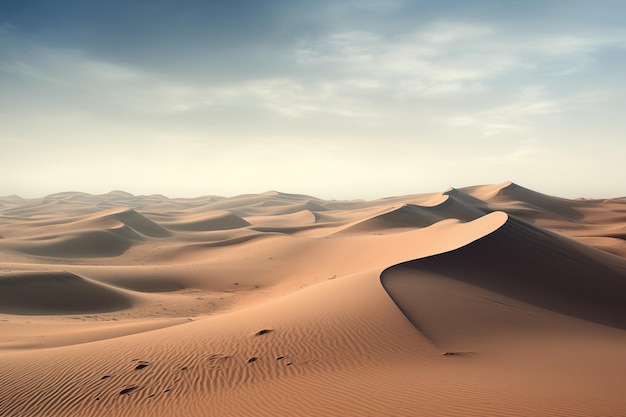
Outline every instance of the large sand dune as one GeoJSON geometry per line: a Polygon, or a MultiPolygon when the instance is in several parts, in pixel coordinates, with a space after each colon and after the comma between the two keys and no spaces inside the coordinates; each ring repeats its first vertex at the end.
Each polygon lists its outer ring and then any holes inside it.
{"type": "Polygon", "coordinates": [[[173,200],[160,195],[134,196],[119,190],[103,195],[68,192],[32,200],[12,196],[0,198],[0,416],[622,416],[626,415],[626,199],[568,200],[539,193],[509,182],[369,201],[327,201],[304,195],[273,192],[228,198],[213,196],[173,200]]]}

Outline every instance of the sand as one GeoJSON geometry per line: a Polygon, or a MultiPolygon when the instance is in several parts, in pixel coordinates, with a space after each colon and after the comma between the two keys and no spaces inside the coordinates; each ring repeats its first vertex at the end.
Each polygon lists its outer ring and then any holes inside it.
{"type": "Polygon", "coordinates": [[[572,200],[549,196],[509,182],[369,201],[326,201],[311,196],[273,192],[228,198],[209,196],[191,199],[170,199],[160,195],[136,196],[119,191],[103,195],[68,192],[30,200],[14,196],[0,197],[0,416],[592,416],[626,416],[626,198],[572,200]]]}

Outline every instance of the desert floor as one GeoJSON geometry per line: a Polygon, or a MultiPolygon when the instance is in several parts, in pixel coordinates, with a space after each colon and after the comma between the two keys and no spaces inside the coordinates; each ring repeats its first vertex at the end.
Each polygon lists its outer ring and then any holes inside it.
{"type": "Polygon", "coordinates": [[[101,196],[70,192],[29,200],[14,196],[0,198],[0,416],[578,416],[626,416],[626,199],[571,200],[545,195],[509,182],[369,201],[327,201],[308,196],[273,192],[227,198],[210,196],[191,199],[170,199],[160,195],[136,196],[118,191],[101,196]]]}

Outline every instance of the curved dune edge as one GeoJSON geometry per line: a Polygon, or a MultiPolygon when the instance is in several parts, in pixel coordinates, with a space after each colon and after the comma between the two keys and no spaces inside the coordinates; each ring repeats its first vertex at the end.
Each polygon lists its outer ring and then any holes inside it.
{"type": "Polygon", "coordinates": [[[583,214],[578,210],[579,203],[575,200],[570,200],[541,193],[524,187],[509,181],[500,184],[484,186],[467,187],[468,194],[492,204],[525,204],[528,208],[532,208],[536,209],[538,213],[548,213],[572,221],[578,221],[584,218],[583,214]]]}
{"type": "MultiPolygon", "coordinates": [[[[530,311],[528,305],[580,319],[626,330],[626,304],[622,301],[626,290],[626,261],[530,224],[503,213],[506,219],[499,227],[458,248],[438,254],[393,265],[385,269],[380,276],[381,284],[398,307],[415,327],[434,341],[444,344],[455,341],[455,335],[441,328],[454,323],[440,318],[447,315],[456,316],[455,326],[460,328],[464,318],[473,315],[475,306],[466,303],[467,312],[456,307],[466,301],[457,295],[462,292],[485,298],[492,297],[491,301],[515,304],[517,309],[530,311]],[[502,300],[495,301],[494,294],[502,300]]],[[[474,328],[506,329],[506,325],[499,326],[496,319],[490,318],[488,313],[475,314],[474,328]]]]}
{"type": "Polygon", "coordinates": [[[133,304],[133,298],[129,295],[110,287],[84,278],[71,272],[26,272],[4,273],[0,275],[0,313],[31,315],[38,315],[90,313],[96,313],[116,311],[130,308],[133,304]]]}
{"type": "Polygon", "coordinates": [[[405,204],[400,207],[392,207],[368,217],[349,224],[334,232],[333,236],[339,236],[349,234],[371,233],[377,231],[388,229],[409,228],[422,228],[430,226],[440,221],[452,218],[467,222],[475,220],[493,211],[485,207],[469,205],[462,198],[458,198],[455,194],[446,192],[420,204],[405,204]]]}
{"type": "Polygon", "coordinates": [[[132,209],[125,207],[118,207],[88,216],[83,220],[86,222],[90,222],[99,221],[105,219],[114,219],[126,225],[138,233],[151,237],[162,238],[171,236],[171,233],[166,228],[151,220],[145,216],[132,209]]]}
{"type": "Polygon", "coordinates": [[[249,226],[251,224],[239,216],[229,211],[222,210],[208,213],[203,213],[185,216],[180,219],[179,221],[165,224],[169,229],[180,231],[201,231],[224,230],[236,229],[249,226]]]}
{"type": "Polygon", "coordinates": [[[8,242],[7,247],[13,250],[28,254],[39,256],[69,258],[92,257],[114,257],[122,254],[133,246],[133,242],[142,239],[131,229],[124,226],[118,229],[98,230],[88,230],[65,234],[60,236],[44,236],[28,241],[27,240],[8,242]]]}

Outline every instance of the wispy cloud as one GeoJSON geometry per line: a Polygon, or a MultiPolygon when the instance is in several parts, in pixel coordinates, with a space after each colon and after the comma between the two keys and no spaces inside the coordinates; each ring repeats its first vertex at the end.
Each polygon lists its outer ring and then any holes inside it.
{"type": "MultiPolygon", "coordinates": [[[[83,154],[103,154],[123,145],[150,156],[153,163],[168,156],[172,172],[189,159],[206,166],[224,166],[170,150],[176,147],[190,149],[193,155],[211,155],[253,163],[256,154],[277,163],[272,180],[280,177],[280,167],[294,170],[309,157],[320,158],[335,152],[345,157],[328,159],[328,172],[337,173],[343,159],[350,159],[351,167],[370,166],[385,155],[384,172],[411,170],[418,155],[421,169],[437,169],[440,163],[480,170],[477,164],[501,167],[525,165],[545,154],[548,141],[561,144],[573,137],[583,144],[585,135],[600,133],[606,143],[621,144],[625,123],[618,110],[626,103],[621,86],[625,84],[626,30],[606,17],[611,11],[570,2],[524,5],[524,13],[513,3],[494,9],[479,1],[469,9],[464,2],[409,1],[341,0],[324,2],[266,2],[252,13],[244,14],[228,1],[209,17],[208,8],[199,7],[197,17],[189,4],[184,5],[178,20],[155,10],[147,22],[140,7],[134,5],[120,22],[117,11],[101,19],[91,9],[77,6],[76,13],[95,26],[82,26],[59,13],[54,19],[15,20],[0,22],[0,135],[5,151],[0,157],[0,166],[7,166],[9,155],[27,155],[31,144],[63,156],[71,144],[83,154]],[[277,149],[283,158],[298,162],[289,164],[278,162],[277,149]],[[300,149],[325,149],[313,155],[300,149]],[[241,24],[223,23],[222,15],[241,24]],[[204,16],[215,24],[206,26],[204,16]],[[560,15],[567,8],[569,18],[560,15]],[[118,42],[120,35],[129,42],[118,42]]],[[[168,5],[165,11],[175,13],[180,8],[168,5]]],[[[193,168],[194,175],[203,172],[209,168],[193,168]]]]}
{"type": "Polygon", "coordinates": [[[133,107],[147,112],[176,113],[242,106],[287,117],[298,117],[331,114],[353,118],[385,117],[385,107],[391,100],[411,106],[439,98],[454,99],[456,104],[448,107],[438,116],[449,119],[452,125],[468,125],[470,120],[482,123],[491,133],[516,127],[515,120],[562,111],[557,99],[552,98],[545,87],[538,88],[533,79],[545,71],[572,71],[592,58],[594,52],[603,47],[623,45],[621,36],[588,38],[563,35],[533,39],[531,43],[509,38],[492,25],[442,21],[432,23],[414,32],[395,35],[365,31],[350,31],[297,39],[290,52],[294,72],[278,76],[250,77],[246,80],[216,83],[194,83],[137,69],[122,63],[109,62],[72,49],[34,48],[17,56],[0,56],[0,70],[75,90],[89,91],[124,107],[133,107]],[[490,92],[503,87],[509,89],[510,102],[500,102],[494,110],[494,103],[472,101],[484,99],[490,92]],[[494,85],[507,77],[515,77],[521,85],[494,85]]]}
{"type": "Polygon", "coordinates": [[[499,165],[518,165],[522,164],[535,163],[538,157],[543,153],[540,147],[534,146],[530,146],[527,144],[520,144],[511,150],[507,150],[499,154],[494,154],[488,151],[486,155],[479,157],[480,161],[485,163],[499,165]]]}
{"type": "Polygon", "coordinates": [[[484,137],[512,131],[529,131],[532,120],[538,117],[544,117],[567,111],[569,103],[574,99],[562,97],[558,99],[550,96],[542,86],[527,86],[519,89],[513,97],[506,101],[497,103],[491,107],[479,109],[468,109],[464,115],[450,117],[446,119],[448,124],[454,127],[475,127],[479,129],[484,137]]]}
{"type": "Polygon", "coordinates": [[[421,31],[405,34],[397,38],[370,32],[342,32],[329,35],[321,39],[300,39],[294,53],[295,59],[300,66],[328,76],[367,79],[379,83],[384,80],[386,88],[393,84],[405,84],[409,81],[422,87],[421,90],[446,91],[445,84],[456,84],[453,91],[458,91],[459,83],[479,81],[513,66],[516,60],[507,53],[496,52],[488,54],[476,47],[476,43],[488,38],[492,31],[489,27],[476,25],[443,23],[421,31]]]}

